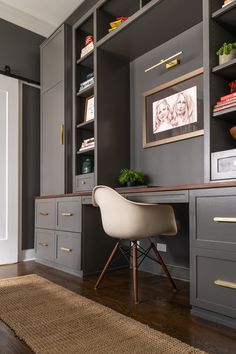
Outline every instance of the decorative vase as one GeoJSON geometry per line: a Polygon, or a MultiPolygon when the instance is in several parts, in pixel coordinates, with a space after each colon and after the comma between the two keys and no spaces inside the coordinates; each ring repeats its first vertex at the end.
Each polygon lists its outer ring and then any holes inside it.
{"type": "Polygon", "coordinates": [[[233,126],[229,131],[233,139],[236,140],[236,126],[233,126]]]}
{"type": "Polygon", "coordinates": [[[132,181],[127,181],[126,186],[129,187],[136,186],[136,182],[132,181]]]}
{"type": "Polygon", "coordinates": [[[83,174],[90,173],[93,171],[93,163],[91,159],[89,158],[85,158],[87,159],[83,162],[82,167],[82,172],[83,174]]]}

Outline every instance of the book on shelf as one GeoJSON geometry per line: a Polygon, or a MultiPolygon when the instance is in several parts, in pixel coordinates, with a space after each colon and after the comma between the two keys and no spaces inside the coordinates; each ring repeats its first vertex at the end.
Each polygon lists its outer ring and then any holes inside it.
{"type": "Polygon", "coordinates": [[[111,32],[121,25],[122,23],[128,19],[128,17],[119,17],[114,21],[110,22],[110,29],[109,27],[108,32],[111,32]]]}
{"type": "Polygon", "coordinates": [[[94,49],[94,44],[95,43],[91,42],[88,44],[83,48],[82,47],[80,58],[81,58],[83,57],[94,49]]]}
{"type": "Polygon", "coordinates": [[[231,108],[236,106],[236,102],[226,105],[222,106],[219,107],[217,106],[214,107],[213,112],[217,112],[223,110],[227,110],[225,109],[231,108]]]}
{"type": "Polygon", "coordinates": [[[92,77],[87,80],[81,83],[80,86],[79,92],[90,86],[94,84],[94,77],[92,77]]]}
{"type": "Polygon", "coordinates": [[[228,94],[221,97],[219,102],[226,101],[227,100],[228,101],[234,98],[236,98],[236,92],[235,92],[228,94]]]}
{"type": "Polygon", "coordinates": [[[86,139],[84,139],[79,150],[79,151],[83,151],[89,149],[94,148],[95,144],[95,141],[93,136],[92,138],[86,139]]]}
{"type": "Polygon", "coordinates": [[[93,144],[89,144],[86,146],[80,148],[79,151],[79,152],[91,149],[95,147],[95,146],[94,142],[93,144]]]}
{"type": "Polygon", "coordinates": [[[232,103],[236,103],[236,96],[235,98],[228,101],[229,100],[225,101],[218,101],[214,107],[215,108],[225,106],[227,106],[232,103]]]}

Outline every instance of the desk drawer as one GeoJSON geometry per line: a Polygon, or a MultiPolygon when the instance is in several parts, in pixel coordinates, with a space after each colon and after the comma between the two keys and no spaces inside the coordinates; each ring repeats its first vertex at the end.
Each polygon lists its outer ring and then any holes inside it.
{"type": "Polygon", "coordinates": [[[187,203],[189,199],[188,198],[188,193],[187,189],[182,191],[175,191],[157,192],[151,193],[153,192],[147,193],[134,193],[126,194],[126,198],[130,200],[135,202],[152,203],[187,203]]]}
{"type": "Polygon", "coordinates": [[[56,258],[55,262],[58,264],[63,265],[69,268],[76,270],[80,270],[81,268],[81,234],[67,233],[58,232],[56,235],[56,258]]]}
{"type": "Polygon", "coordinates": [[[197,241],[210,241],[219,243],[224,244],[227,250],[227,244],[230,251],[233,246],[236,251],[236,196],[209,196],[203,197],[196,197],[196,237],[197,241]]]}
{"type": "Polygon", "coordinates": [[[58,230],[76,232],[80,232],[81,230],[81,199],[79,196],[78,198],[74,197],[69,199],[64,198],[60,199],[57,199],[57,227],[56,227],[58,230]]]}
{"type": "Polygon", "coordinates": [[[55,200],[51,199],[49,200],[36,200],[35,205],[35,223],[36,227],[42,228],[53,229],[55,228],[56,212],[55,204],[55,200]]]}
{"type": "Polygon", "coordinates": [[[215,251],[200,249],[195,249],[193,252],[193,281],[195,285],[191,292],[191,304],[200,307],[232,317],[236,319],[236,253],[215,251]]]}
{"type": "Polygon", "coordinates": [[[47,260],[53,261],[54,260],[55,248],[54,246],[55,242],[55,235],[54,231],[49,230],[37,229],[35,231],[35,248],[36,258],[46,259],[47,260]]]}

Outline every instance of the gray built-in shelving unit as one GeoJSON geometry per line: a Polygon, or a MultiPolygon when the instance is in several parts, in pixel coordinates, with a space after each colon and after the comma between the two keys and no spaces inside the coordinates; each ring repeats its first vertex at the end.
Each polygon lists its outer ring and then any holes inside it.
{"type": "Polygon", "coordinates": [[[117,178],[121,168],[130,167],[130,99],[131,95],[130,88],[130,62],[202,21],[202,1],[166,0],[134,0],[130,1],[122,0],[100,0],[97,4],[73,25],[73,97],[74,155],[73,168],[74,182],[73,186],[74,191],[87,190],[97,184],[106,184],[112,186],[117,186],[117,178]],[[86,97],[95,96],[95,120],[84,123],[84,114],[86,97]],[[88,34],[94,36],[94,50],[82,58],[80,58],[81,49],[85,46],[85,38],[88,34]],[[82,163],[89,156],[94,162],[94,172],[88,176],[82,174],[82,163]],[[84,81],[87,75],[94,71],[95,84],[79,93],[80,83],[84,81]],[[122,15],[130,18],[114,31],[108,33],[109,23],[122,15]],[[80,147],[83,140],[91,137],[95,137],[95,148],[85,152],[79,152],[80,147]],[[178,13],[174,20],[170,20],[170,13],[178,13]],[[178,10],[184,7],[184,11],[178,10]]]}
{"type": "MultiPolygon", "coordinates": [[[[236,9],[236,1],[222,8],[223,1],[219,0],[211,0],[207,1],[203,1],[204,7],[203,15],[204,19],[203,23],[204,27],[204,75],[205,129],[205,181],[214,180],[227,179],[227,173],[220,173],[212,167],[217,166],[218,162],[213,160],[213,156],[216,152],[220,159],[221,152],[236,148],[235,142],[230,135],[229,130],[236,122],[236,108],[234,107],[213,113],[213,107],[220,97],[229,93],[228,83],[236,79],[236,60],[234,59],[227,63],[222,65],[218,65],[218,57],[215,53],[224,42],[232,42],[236,41],[236,27],[235,23],[236,9]]],[[[226,158],[227,153],[221,154],[226,158]]]]}

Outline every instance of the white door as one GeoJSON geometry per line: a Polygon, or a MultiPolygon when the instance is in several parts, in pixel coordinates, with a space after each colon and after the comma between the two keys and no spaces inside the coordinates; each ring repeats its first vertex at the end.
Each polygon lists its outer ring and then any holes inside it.
{"type": "Polygon", "coordinates": [[[19,218],[19,85],[18,80],[1,75],[0,76],[0,264],[6,264],[18,262],[19,218]]]}

